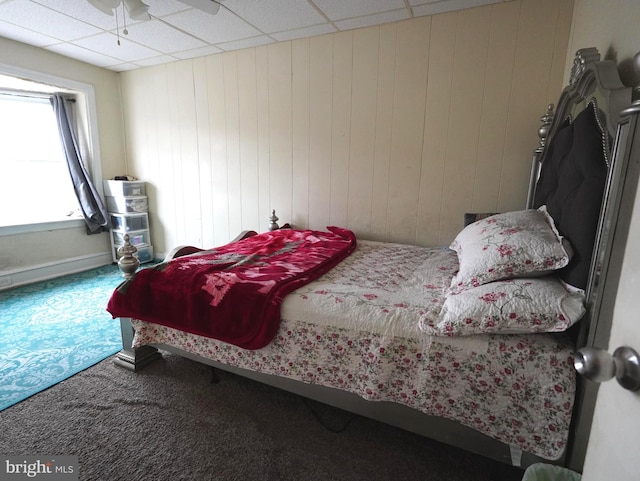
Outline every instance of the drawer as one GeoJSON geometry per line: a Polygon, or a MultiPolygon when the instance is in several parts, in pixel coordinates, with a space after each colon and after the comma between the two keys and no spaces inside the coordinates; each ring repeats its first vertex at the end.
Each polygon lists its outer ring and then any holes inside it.
{"type": "Polygon", "coordinates": [[[106,196],[117,196],[121,197],[126,196],[146,196],[145,182],[138,181],[103,180],[104,194],[106,196]]]}
{"type": "Polygon", "coordinates": [[[124,236],[128,234],[129,236],[129,240],[131,244],[137,246],[141,244],[150,244],[150,235],[149,230],[136,230],[138,231],[131,230],[127,232],[118,231],[112,230],[113,241],[114,245],[120,246],[124,244],[124,236]]]}
{"type": "Polygon", "coordinates": [[[111,226],[112,229],[125,232],[145,230],[149,229],[148,213],[132,214],[114,214],[110,214],[111,226]]]}
{"type": "Polygon", "coordinates": [[[148,211],[148,198],[144,196],[121,197],[115,196],[106,196],[107,209],[109,212],[120,213],[140,213],[148,211]]]}

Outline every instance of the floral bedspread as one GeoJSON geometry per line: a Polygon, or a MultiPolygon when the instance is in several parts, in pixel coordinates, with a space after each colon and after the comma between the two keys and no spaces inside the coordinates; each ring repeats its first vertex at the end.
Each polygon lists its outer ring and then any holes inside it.
{"type": "Polygon", "coordinates": [[[419,318],[438,314],[450,282],[457,269],[457,256],[452,250],[360,241],[354,253],[322,277],[292,292],[283,303],[280,329],[270,344],[259,350],[245,350],[229,344],[155,324],[134,320],[135,335],[134,346],[149,344],[168,344],[226,364],[353,392],[368,400],[397,402],[431,415],[452,419],[503,442],[547,459],[559,459],[566,445],[575,390],[570,340],[562,334],[486,335],[455,337],[428,336],[419,329],[419,318]]]}

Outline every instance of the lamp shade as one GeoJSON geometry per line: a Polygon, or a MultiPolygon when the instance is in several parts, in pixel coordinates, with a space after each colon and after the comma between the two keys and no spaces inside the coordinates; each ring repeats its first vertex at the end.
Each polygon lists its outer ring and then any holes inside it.
{"type": "Polygon", "coordinates": [[[114,15],[113,11],[121,2],[121,0],[87,0],[89,4],[106,14],[113,16],[114,15]]]}

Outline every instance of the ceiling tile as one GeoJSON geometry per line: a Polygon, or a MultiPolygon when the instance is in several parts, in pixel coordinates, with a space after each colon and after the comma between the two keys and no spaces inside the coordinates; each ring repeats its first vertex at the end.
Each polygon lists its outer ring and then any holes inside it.
{"type": "Polygon", "coordinates": [[[120,45],[117,44],[117,37],[112,33],[107,32],[102,34],[72,42],[75,44],[85,48],[117,59],[123,62],[131,62],[143,58],[148,58],[158,56],[159,52],[140,45],[120,35],[120,45]]]}
{"type": "MultiPolygon", "coordinates": [[[[116,27],[116,16],[107,14],[91,6],[87,0],[31,0],[37,3],[46,6],[57,11],[99,27],[106,30],[110,30],[116,27]]],[[[145,3],[149,5],[149,14],[154,17],[160,17],[189,9],[189,6],[176,0],[144,0],[145,3]]],[[[116,9],[117,19],[120,28],[126,22],[127,25],[131,25],[141,22],[136,20],[131,19],[124,8],[123,10],[122,5],[116,9]]]]}
{"type": "Polygon", "coordinates": [[[44,48],[53,52],[87,62],[90,61],[94,64],[103,67],[108,67],[122,62],[121,60],[94,52],[73,44],[63,43],[44,48]]]}
{"type": "Polygon", "coordinates": [[[239,40],[233,42],[221,43],[217,44],[218,47],[225,51],[236,50],[244,48],[249,48],[268,44],[274,42],[274,40],[265,35],[255,37],[239,40]]]}
{"type": "Polygon", "coordinates": [[[303,0],[270,0],[264,5],[268,8],[256,8],[254,2],[248,2],[245,0],[226,0],[222,5],[241,17],[254,26],[266,33],[271,33],[276,32],[314,25],[325,22],[325,18],[315,9],[310,4],[303,0]]]}
{"type": "Polygon", "coordinates": [[[159,56],[135,61],[135,64],[143,67],[156,65],[168,63],[173,62],[178,60],[172,56],[166,55],[159,56]]]}
{"type": "Polygon", "coordinates": [[[172,53],[172,56],[181,59],[186,59],[193,58],[215,54],[223,52],[223,50],[213,46],[208,46],[206,47],[198,48],[196,49],[179,52],[172,53]]]}
{"type": "Polygon", "coordinates": [[[401,20],[415,16],[429,15],[510,0],[143,0],[149,7],[150,21],[135,21],[128,17],[125,7],[121,3],[115,10],[116,15],[108,15],[93,7],[88,0],[0,0],[0,35],[116,71],[130,70],[143,66],[209,55],[227,51],[324,34],[401,20]],[[216,14],[206,12],[212,1],[221,2],[216,14]],[[117,34],[122,45],[117,45],[117,34]],[[129,34],[124,35],[125,26],[129,34]]]}
{"type": "Polygon", "coordinates": [[[160,20],[151,20],[131,25],[128,29],[129,33],[128,38],[133,41],[139,39],[144,41],[145,46],[149,47],[163,53],[169,53],[207,46],[206,43],[182,32],[170,25],[160,20]]]}
{"type": "Polygon", "coordinates": [[[11,2],[0,4],[0,17],[3,21],[25,27],[45,35],[67,41],[76,39],[95,34],[101,31],[97,28],[82,21],[76,20],[66,15],[62,14],[36,3],[31,2],[27,0],[15,0],[11,2]]]}
{"type": "Polygon", "coordinates": [[[356,18],[338,21],[334,24],[341,30],[346,30],[365,27],[403,20],[410,18],[408,11],[404,10],[396,10],[396,11],[356,18]]]}
{"type": "MultiPolygon", "coordinates": [[[[111,29],[116,27],[116,20],[115,16],[110,16],[99,10],[90,6],[86,0],[77,1],[61,0],[34,0],[34,2],[54,10],[102,29],[111,29]]],[[[122,24],[122,12],[119,18],[120,24],[122,24]]]]}
{"type": "Polygon", "coordinates": [[[0,36],[40,47],[53,44],[61,42],[61,41],[31,30],[8,23],[0,21],[0,36]]]}
{"type": "Polygon", "coordinates": [[[317,25],[309,27],[282,32],[272,34],[271,36],[279,41],[284,41],[307,37],[321,35],[331,33],[336,31],[336,29],[333,25],[324,23],[326,24],[317,25]]]}
{"type": "Polygon", "coordinates": [[[432,15],[469,8],[498,3],[505,0],[448,0],[443,2],[432,3],[416,6],[412,8],[414,16],[432,15]]]}
{"type": "Polygon", "coordinates": [[[261,33],[243,20],[221,7],[219,13],[215,16],[194,9],[164,17],[163,20],[177,27],[190,32],[197,37],[207,42],[214,44],[221,42],[227,42],[260,35],[261,33]]]}
{"type": "Polygon", "coordinates": [[[398,9],[405,8],[406,6],[403,0],[368,0],[364,1],[326,0],[312,0],[323,12],[331,20],[338,20],[360,16],[376,14],[398,9]]]}

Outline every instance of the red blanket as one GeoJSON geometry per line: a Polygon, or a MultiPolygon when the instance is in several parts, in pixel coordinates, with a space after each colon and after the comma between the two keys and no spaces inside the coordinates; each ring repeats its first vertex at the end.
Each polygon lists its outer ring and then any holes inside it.
{"type": "Polygon", "coordinates": [[[130,317],[221,340],[246,349],[258,349],[268,344],[276,333],[280,323],[280,307],[285,295],[325,273],[349,255],[356,248],[356,237],[351,231],[336,227],[328,227],[330,232],[285,229],[261,234],[200,253],[194,256],[181,257],[138,272],[135,277],[122,283],[113,293],[107,308],[113,317],[130,317]]]}

